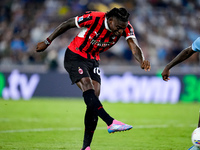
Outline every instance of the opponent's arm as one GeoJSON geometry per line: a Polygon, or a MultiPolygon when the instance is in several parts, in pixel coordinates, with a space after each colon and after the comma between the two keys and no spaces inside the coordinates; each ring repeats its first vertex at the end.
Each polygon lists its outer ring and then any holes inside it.
{"type": "Polygon", "coordinates": [[[171,62],[166,65],[166,68],[169,69],[170,69],[174,66],[182,62],[188,58],[196,52],[194,51],[193,51],[191,46],[181,51],[171,62]]]}
{"type": "Polygon", "coordinates": [[[145,60],[142,50],[139,46],[136,38],[128,38],[127,41],[130,48],[133,54],[135,59],[140,63],[141,68],[145,70],[146,71],[150,71],[151,68],[150,63],[148,60],[145,60]]]}
{"type": "Polygon", "coordinates": [[[44,41],[37,44],[36,52],[41,52],[45,50],[51,43],[54,39],[68,30],[72,28],[76,27],[75,20],[75,18],[70,18],[72,19],[69,19],[66,21],[60,24],[48,38],[44,41]]]}
{"type": "Polygon", "coordinates": [[[183,50],[173,59],[172,60],[171,62],[167,64],[162,73],[161,73],[163,80],[167,81],[169,80],[169,76],[170,74],[169,70],[176,65],[182,62],[188,58],[195,53],[197,52],[191,49],[193,48],[191,46],[183,50]]]}

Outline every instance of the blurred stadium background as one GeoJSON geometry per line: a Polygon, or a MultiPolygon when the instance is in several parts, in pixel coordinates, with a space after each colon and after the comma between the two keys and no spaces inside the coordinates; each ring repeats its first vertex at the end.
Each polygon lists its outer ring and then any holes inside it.
{"type": "Polygon", "coordinates": [[[66,48],[72,39],[80,30],[78,29],[72,29],[59,37],[51,44],[45,52],[41,53],[35,53],[36,44],[44,39],[62,22],[70,18],[81,14],[88,10],[103,11],[105,12],[114,7],[125,7],[130,13],[130,20],[135,30],[135,33],[137,38],[146,58],[151,61],[152,69],[148,74],[141,70],[131,53],[126,42],[123,38],[111,49],[106,52],[101,54],[101,60],[100,65],[103,75],[101,100],[108,100],[112,102],[122,101],[127,102],[143,102],[147,103],[151,102],[160,103],[176,103],[180,100],[190,102],[200,101],[200,96],[192,91],[200,90],[199,77],[200,77],[199,54],[196,54],[184,62],[172,69],[172,79],[167,83],[161,80],[159,76],[161,71],[167,63],[179,53],[183,49],[189,46],[200,34],[200,0],[131,0],[127,1],[123,0],[1,0],[0,7],[0,96],[6,99],[29,99],[33,96],[38,96],[81,97],[80,90],[71,85],[67,74],[63,66],[63,59],[66,48]],[[113,93],[108,95],[105,93],[113,93]]]}

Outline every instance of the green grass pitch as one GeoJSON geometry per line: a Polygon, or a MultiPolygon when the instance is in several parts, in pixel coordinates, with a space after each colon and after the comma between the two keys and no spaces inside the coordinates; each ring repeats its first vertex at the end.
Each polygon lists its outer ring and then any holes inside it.
{"type": "MultiPolygon", "coordinates": [[[[18,101],[0,99],[0,149],[7,150],[15,149],[18,150],[59,150],[63,149],[68,150],[80,150],[82,145],[84,126],[83,124],[84,120],[85,105],[82,99],[62,98],[34,98],[29,101],[20,100],[18,101]]],[[[92,150],[187,150],[192,145],[191,138],[192,131],[197,127],[198,122],[200,103],[192,103],[188,104],[184,103],[172,104],[138,104],[130,103],[126,104],[122,103],[113,103],[103,102],[104,107],[110,115],[116,119],[131,125],[133,125],[133,129],[125,132],[119,132],[112,134],[108,134],[106,125],[100,118],[91,147],[92,150]]]]}

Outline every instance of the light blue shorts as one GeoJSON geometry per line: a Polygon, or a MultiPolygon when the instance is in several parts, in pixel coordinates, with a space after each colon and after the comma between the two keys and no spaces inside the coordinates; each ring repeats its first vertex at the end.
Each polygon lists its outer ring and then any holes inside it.
{"type": "Polygon", "coordinates": [[[192,44],[192,49],[195,51],[200,52],[200,37],[198,37],[192,44]]]}

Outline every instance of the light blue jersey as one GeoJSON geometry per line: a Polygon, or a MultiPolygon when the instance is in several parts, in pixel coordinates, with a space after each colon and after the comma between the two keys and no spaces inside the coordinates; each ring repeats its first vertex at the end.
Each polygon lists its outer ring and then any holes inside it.
{"type": "Polygon", "coordinates": [[[195,51],[200,52],[200,37],[198,37],[192,44],[192,49],[195,51]]]}

